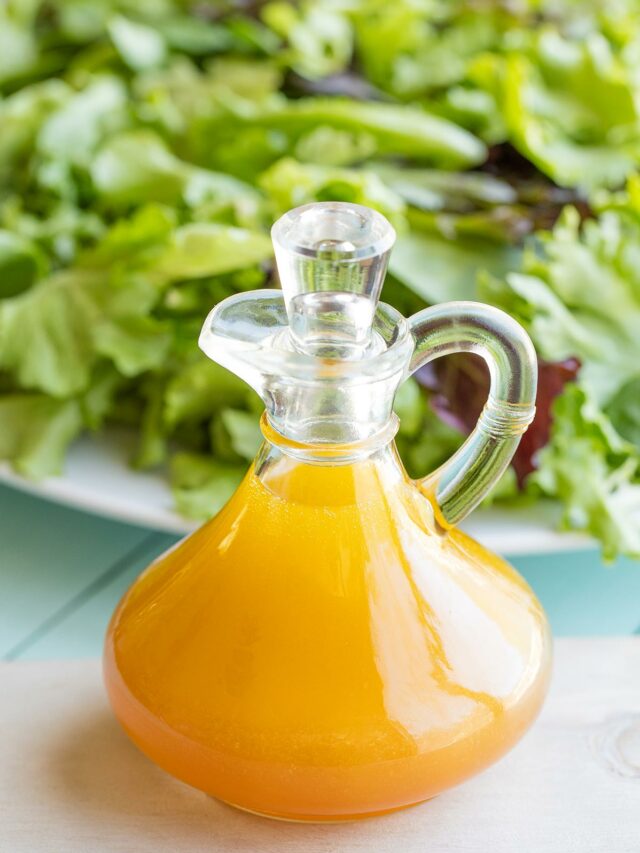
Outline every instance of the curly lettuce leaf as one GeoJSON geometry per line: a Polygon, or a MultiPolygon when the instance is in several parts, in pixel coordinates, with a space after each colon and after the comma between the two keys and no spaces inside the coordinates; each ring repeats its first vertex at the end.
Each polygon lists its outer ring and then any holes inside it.
{"type": "Polygon", "coordinates": [[[607,406],[606,412],[618,433],[625,439],[635,445],[640,454],[640,375],[632,379],[624,385],[620,389],[607,406]]]}
{"type": "Polygon", "coordinates": [[[507,18],[498,3],[477,9],[472,5],[452,3],[444,4],[398,0],[392,4],[369,0],[354,5],[353,15],[358,51],[367,75],[381,88],[401,98],[409,98],[463,82],[469,60],[499,43],[507,18]]]}
{"type": "Polygon", "coordinates": [[[484,276],[479,287],[481,296],[518,317],[528,329],[541,356],[550,361],[561,361],[574,355],[582,362],[580,380],[593,393],[600,404],[605,404],[628,381],[640,372],[640,275],[637,260],[640,249],[640,222],[625,218],[615,211],[605,211],[598,220],[582,223],[575,208],[566,208],[553,231],[540,234],[536,245],[524,253],[522,272],[509,274],[501,281],[484,276]]]}
{"type": "Polygon", "coordinates": [[[577,210],[567,207],[553,231],[541,233],[524,255],[522,272],[510,273],[502,280],[485,276],[479,285],[482,297],[515,315],[529,329],[540,356],[558,362],[570,357],[579,359],[580,367],[575,382],[569,383],[554,404],[550,443],[535,455],[539,470],[530,477],[527,484],[559,499],[564,506],[564,526],[586,531],[601,540],[607,558],[619,552],[640,555],[640,411],[637,404],[640,378],[640,280],[637,261],[640,256],[640,225],[636,189],[633,183],[627,192],[601,199],[602,211],[598,219],[581,223],[577,210]]]}
{"type": "Polygon", "coordinates": [[[563,506],[563,525],[568,529],[577,529],[591,534],[602,542],[604,556],[611,560],[620,552],[640,558],[640,457],[633,447],[622,439],[584,389],[571,384],[555,402],[551,442],[539,455],[539,471],[530,478],[544,493],[561,499],[563,506]]]}
{"type": "Polygon", "coordinates": [[[496,58],[497,98],[509,141],[543,172],[560,185],[588,188],[619,186],[640,163],[640,144],[638,100],[633,79],[602,36],[594,34],[580,42],[563,39],[557,32],[543,30],[530,50],[513,51],[503,58],[496,58]]]}

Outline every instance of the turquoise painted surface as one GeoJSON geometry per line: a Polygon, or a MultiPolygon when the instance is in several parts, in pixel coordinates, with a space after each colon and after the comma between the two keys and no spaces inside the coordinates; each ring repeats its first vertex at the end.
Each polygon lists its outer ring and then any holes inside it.
{"type": "Polygon", "coordinates": [[[620,635],[640,633],[640,561],[622,558],[611,564],[603,564],[598,551],[582,551],[531,557],[518,557],[511,560],[535,590],[547,612],[555,635],[620,635]]]}
{"type": "Polygon", "coordinates": [[[39,658],[96,656],[99,652],[101,638],[110,614],[126,583],[127,572],[137,572],[172,542],[173,538],[136,527],[107,521],[92,515],[72,510],[24,494],[8,487],[0,486],[0,658],[13,659],[28,657],[32,649],[39,649],[39,658]],[[90,614],[81,629],[77,626],[80,613],[90,614]]]}
{"type": "MultiPolygon", "coordinates": [[[[100,656],[103,635],[112,611],[125,589],[148,563],[175,541],[174,537],[107,520],[65,508],[0,485],[0,657],[15,659],[37,659],[100,656]]],[[[517,558],[512,560],[538,594],[549,615],[555,635],[640,633],[640,562],[622,559],[611,566],[603,566],[597,551],[517,558]]]]}

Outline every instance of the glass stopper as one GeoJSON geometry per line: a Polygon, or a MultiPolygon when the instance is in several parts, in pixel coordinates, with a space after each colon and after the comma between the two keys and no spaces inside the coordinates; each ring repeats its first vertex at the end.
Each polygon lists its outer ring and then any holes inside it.
{"type": "Polygon", "coordinates": [[[363,206],[338,202],[326,202],[303,206],[288,212],[275,223],[272,230],[276,259],[288,317],[292,344],[302,352],[341,358],[357,358],[372,344],[372,325],[387,267],[389,254],[395,239],[395,231],[388,221],[379,213],[363,206]]]}

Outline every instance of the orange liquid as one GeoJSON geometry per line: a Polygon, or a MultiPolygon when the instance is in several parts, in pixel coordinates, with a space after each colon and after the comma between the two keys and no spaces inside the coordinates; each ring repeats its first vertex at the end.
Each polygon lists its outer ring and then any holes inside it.
{"type": "Polygon", "coordinates": [[[389,449],[377,457],[345,466],[329,467],[297,463],[283,456],[258,478],[252,469],[222,513],[157,560],[132,586],[114,615],[105,646],[106,682],[115,713],[139,748],[170,773],[218,798],[255,812],[292,819],[333,820],[380,813],[423,801],[479,771],[505,753],[530,725],[542,702],[548,677],[549,645],[546,618],[531,590],[513,569],[460,532],[437,533],[430,503],[402,473],[389,449]]]}

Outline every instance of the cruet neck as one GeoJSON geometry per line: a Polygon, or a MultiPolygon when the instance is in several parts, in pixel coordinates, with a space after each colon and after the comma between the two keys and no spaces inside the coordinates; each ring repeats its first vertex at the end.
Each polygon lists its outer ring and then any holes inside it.
{"type": "Polygon", "coordinates": [[[395,309],[378,301],[396,232],[381,214],[359,205],[330,202],[307,205],[289,212],[276,222],[271,232],[282,290],[264,290],[233,295],[216,306],[207,318],[200,337],[200,347],[211,358],[241,377],[262,396],[270,425],[284,437],[298,443],[345,444],[366,440],[384,430],[391,418],[394,395],[406,372],[415,345],[405,320],[395,309]]]}
{"type": "Polygon", "coordinates": [[[398,430],[399,420],[394,412],[378,431],[363,438],[358,438],[348,441],[298,441],[284,435],[274,428],[266,412],[264,412],[260,421],[260,428],[264,438],[266,447],[276,448],[280,454],[303,464],[337,466],[349,464],[370,458],[384,456],[394,445],[393,440],[398,430]]]}

